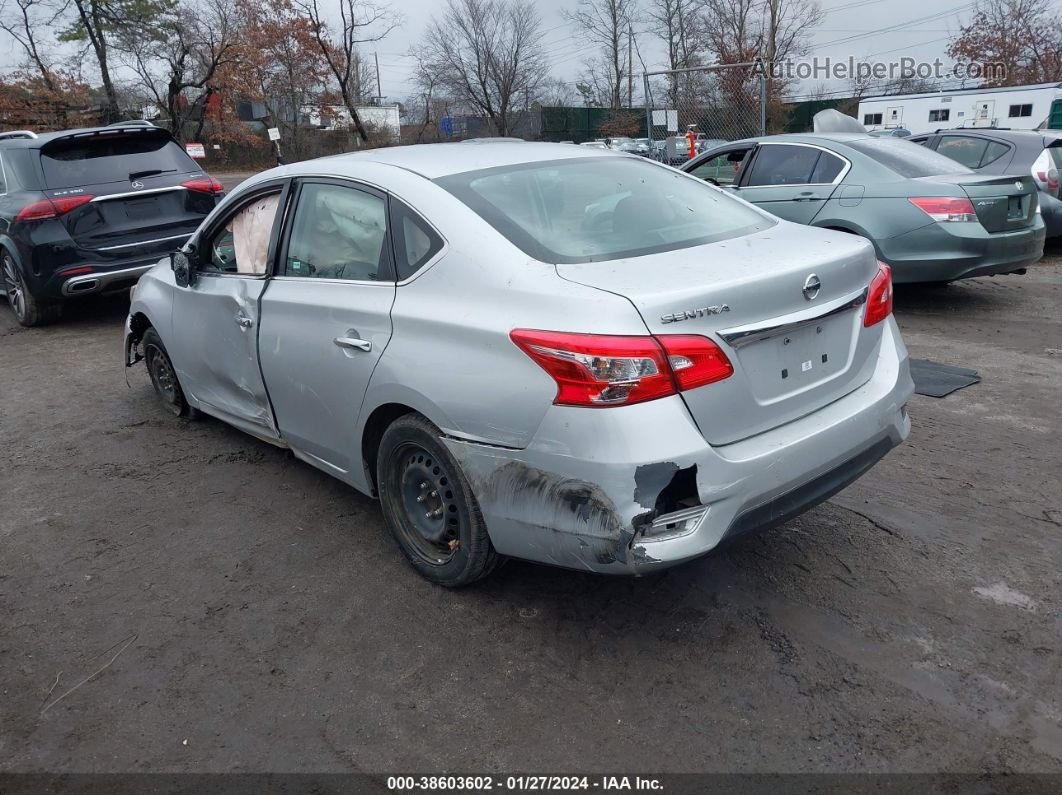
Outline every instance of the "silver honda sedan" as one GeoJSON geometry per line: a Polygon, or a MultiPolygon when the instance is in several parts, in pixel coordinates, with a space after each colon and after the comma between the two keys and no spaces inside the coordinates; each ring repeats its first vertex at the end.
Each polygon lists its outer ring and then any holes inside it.
{"type": "Polygon", "coordinates": [[[177,416],[205,412],[292,453],[367,495],[376,496],[398,545],[418,572],[442,586],[464,585],[485,576],[506,556],[603,573],[646,574],[703,555],[725,540],[786,521],[827,498],[863,474],[910,433],[905,406],[913,391],[906,350],[892,315],[891,275],[862,238],[784,222],[707,183],[637,156],[554,144],[468,143],[389,148],[270,169],[236,188],[213,212],[183,249],[143,276],[135,289],[126,330],[125,364],[144,361],[161,402],[177,416]]]}

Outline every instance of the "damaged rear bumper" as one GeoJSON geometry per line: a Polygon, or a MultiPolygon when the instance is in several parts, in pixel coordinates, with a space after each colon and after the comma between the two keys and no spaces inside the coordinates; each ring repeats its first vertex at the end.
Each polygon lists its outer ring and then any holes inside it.
{"type": "Polygon", "coordinates": [[[707,446],[680,397],[675,396],[627,407],[597,411],[553,406],[529,447],[517,451],[450,438],[446,441],[472,485],[496,550],[505,555],[560,566],[614,574],[642,574],[702,556],[728,538],[780,524],[823,501],[860,476],[909,435],[910,423],[904,407],[913,393],[906,350],[890,317],[873,377],[859,389],[803,418],[742,441],[718,447],[707,446]]]}

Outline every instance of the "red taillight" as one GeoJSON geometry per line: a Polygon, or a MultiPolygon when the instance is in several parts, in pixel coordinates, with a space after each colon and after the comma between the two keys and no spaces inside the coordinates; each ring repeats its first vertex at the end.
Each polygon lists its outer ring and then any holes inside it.
{"type": "Polygon", "coordinates": [[[931,217],[935,222],[962,222],[978,220],[972,203],[969,198],[933,197],[918,197],[909,199],[909,201],[931,217]]]}
{"type": "Polygon", "coordinates": [[[870,327],[882,321],[891,314],[893,307],[893,290],[891,278],[891,268],[886,264],[878,262],[878,271],[871,283],[869,289],[867,306],[864,317],[864,327],[870,327]]]}
{"type": "Polygon", "coordinates": [[[35,221],[56,218],[90,202],[94,197],[90,195],[81,195],[77,196],[61,197],[34,202],[23,208],[16,216],[15,220],[19,222],[35,221]]]}
{"type": "Polygon", "coordinates": [[[1059,173],[1056,169],[1050,169],[1047,174],[1047,186],[1049,191],[1053,192],[1057,192],[1060,184],[1059,173]]]}
{"type": "Polygon", "coordinates": [[[202,177],[187,181],[182,183],[182,187],[192,191],[210,194],[216,194],[223,191],[223,185],[217,180],[211,177],[202,177]]]}
{"type": "Polygon", "coordinates": [[[728,378],[733,372],[733,367],[723,351],[712,341],[702,336],[663,335],[656,337],[668,356],[669,365],[677,384],[679,391],[689,390],[728,378]]]}
{"type": "Polygon", "coordinates": [[[634,404],[670,395],[728,377],[734,371],[723,352],[709,339],[696,336],[612,336],[517,329],[510,333],[511,339],[546,371],[557,382],[558,390],[554,403],[560,405],[599,407],[634,404]]]}

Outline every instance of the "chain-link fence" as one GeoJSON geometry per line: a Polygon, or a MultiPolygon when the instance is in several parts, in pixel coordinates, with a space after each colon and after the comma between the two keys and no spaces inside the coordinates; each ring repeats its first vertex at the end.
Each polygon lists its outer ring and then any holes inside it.
{"type": "Polygon", "coordinates": [[[645,73],[646,122],[652,144],[652,155],[659,160],[676,164],[722,141],[730,141],[766,133],[767,104],[765,77],[753,73],[751,63],[735,64],[645,73]],[[695,135],[695,151],[691,155],[686,135],[691,130],[695,135]]]}

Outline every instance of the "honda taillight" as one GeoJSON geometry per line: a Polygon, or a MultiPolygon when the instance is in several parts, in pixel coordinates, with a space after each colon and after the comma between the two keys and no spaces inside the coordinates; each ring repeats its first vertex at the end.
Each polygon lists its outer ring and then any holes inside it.
{"type": "Polygon", "coordinates": [[[893,307],[893,290],[891,278],[891,268],[886,264],[879,262],[877,272],[869,287],[867,306],[864,317],[864,327],[870,327],[882,321],[891,314],[893,307]]]}
{"type": "Polygon", "coordinates": [[[915,197],[908,200],[931,217],[935,222],[965,222],[978,220],[972,202],[967,198],[935,197],[915,197]]]}
{"type": "Polygon", "coordinates": [[[184,182],[180,185],[188,190],[196,192],[211,194],[216,194],[223,191],[223,185],[217,180],[211,177],[205,176],[184,182]]]}
{"type": "Polygon", "coordinates": [[[733,373],[733,367],[717,345],[705,337],[673,335],[657,337],[645,336],[613,336],[518,329],[511,332],[510,338],[546,371],[556,382],[558,391],[553,403],[560,405],[600,407],[628,405],[655,399],[723,379],[733,373]]]}
{"type": "Polygon", "coordinates": [[[20,210],[17,214],[15,220],[19,222],[36,221],[56,218],[67,213],[92,201],[94,197],[90,195],[80,195],[78,196],[60,197],[33,202],[20,210]]]}

